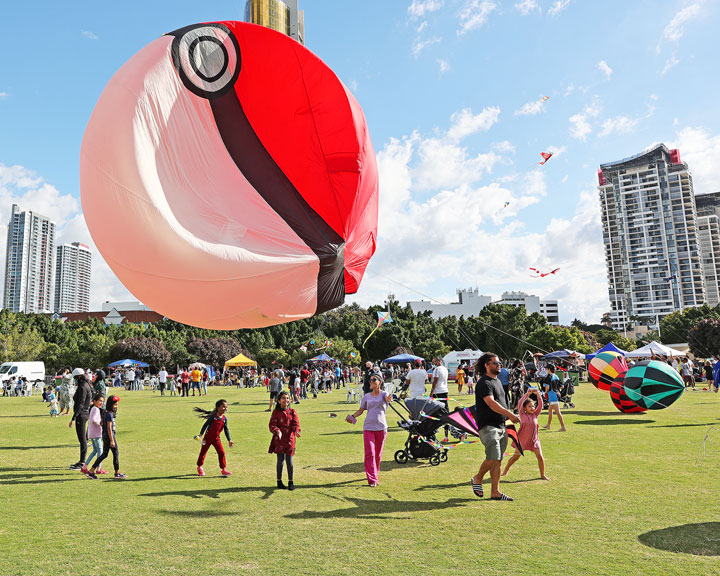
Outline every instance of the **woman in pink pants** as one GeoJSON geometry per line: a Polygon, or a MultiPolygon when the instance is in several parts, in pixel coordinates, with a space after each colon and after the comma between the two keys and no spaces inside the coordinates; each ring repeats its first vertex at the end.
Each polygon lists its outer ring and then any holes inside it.
{"type": "Polygon", "coordinates": [[[367,409],[367,414],[363,426],[363,430],[365,454],[364,465],[369,486],[374,487],[378,485],[378,472],[387,431],[386,412],[388,403],[392,401],[391,395],[381,391],[382,382],[379,376],[373,375],[370,379],[370,385],[371,391],[363,396],[360,407],[354,414],[347,416],[346,420],[354,424],[357,418],[367,409]]]}

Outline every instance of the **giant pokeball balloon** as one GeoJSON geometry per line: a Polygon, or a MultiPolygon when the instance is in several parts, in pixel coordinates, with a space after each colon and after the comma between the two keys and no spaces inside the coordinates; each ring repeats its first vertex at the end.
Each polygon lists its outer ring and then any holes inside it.
{"type": "Polygon", "coordinates": [[[376,244],[378,206],[378,180],[376,160],[363,112],[352,94],[320,59],[289,37],[260,26],[230,21],[192,25],[156,39],[131,58],[112,78],[101,95],[85,131],[81,150],[80,179],[83,212],[96,245],[119,279],[139,299],[161,314],[183,323],[213,329],[258,328],[312,316],[343,304],[345,294],[356,292],[376,244]]]}

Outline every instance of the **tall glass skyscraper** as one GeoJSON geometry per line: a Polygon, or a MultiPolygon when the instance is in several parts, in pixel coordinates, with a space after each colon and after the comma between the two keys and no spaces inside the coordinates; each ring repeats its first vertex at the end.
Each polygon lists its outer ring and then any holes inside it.
{"type": "Polygon", "coordinates": [[[720,305],[720,192],[695,196],[696,203],[698,227],[698,235],[703,261],[703,266],[707,303],[712,306],[720,305]]]}
{"type": "Polygon", "coordinates": [[[51,311],[53,291],[55,242],[55,223],[48,218],[30,210],[23,210],[13,203],[8,229],[6,253],[6,264],[3,307],[15,312],[23,312],[34,313],[51,311]]]}
{"type": "Polygon", "coordinates": [[[612,321],[613,328],[623,330],[632,316],[658,319],[677,310],[704,304],[706,298],[703,275],[703,268],[697,234],[697,219],[692,178],[686,163],[681,162],[679,150],[670,150],[662,143],[647,151],[620,161],[602,164],[598,173],[600,199],[612,321]]]}
{"type": "Polygon", "coordinates": [[[299,42],[304,45],[304,12],[298,9],[298,0],[247,0],[245,11],[245,21],[267,27],[292,37],[299,42]]]}
{"type": "Polygon", "coordinates": [[[57,246],[54,311],[59,313],[76,312],[88,312],[90,308],[90,292],[92,253],[87,245],[77,242],[57,246]]]}

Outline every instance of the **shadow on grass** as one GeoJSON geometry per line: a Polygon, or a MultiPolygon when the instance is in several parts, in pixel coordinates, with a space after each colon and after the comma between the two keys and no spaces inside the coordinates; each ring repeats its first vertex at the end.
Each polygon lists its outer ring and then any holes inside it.
{"type": "MultiPolygon", "coordinates": [[[[388,516],[397,513],[407,513],[440,510],[462,507],[471,502],[475,502],[478,498],[451,498],[444,502],[422,501],[376,500],[368,500],[356,498],[344,498],[349,503],[353,503],[352,507],[326,511],[307,510],[302,512],[288,514],[284,517],[291,519],[347,518],[373,519],[384,520],[399,518],[388,516]]],[[[408,519],[410,517],[402,517],[408,519]]]]}
{"type": "Polygon", "coordinates": [[[646,424],[650,424],[655,422],[654,420],[644,419],[619,419],[615,419],[593,420],[588,420],[576,421],[572,424],[589,425],[629,425],[646,424]]]}
{"type": "Polygon", "coordinates": [[[638,540],[644,545],[661,550],[678,553],[683,553],[702,556],[720,556],[720,522],[708,522],[680,525],[647,532],[638,536],[638,540]]]}
{"type": "Polygon", "coordinates": [[[33,446],[0,446],[0,450],[27,450],[44,449],[67,448],[77,448],[79,444],[71,444],[67,445],[55,445],[33,446]]]}
{"type": "MultiPolygon", "coordinates": [[[[364,462],[357,462],[355,463],[350,463],[340,466],[322,467],[318,468],[318,471],[340,473],[348,473],[365,474],[364,462]]],[[[381,471],[385,471],[397,469],[406,469],[419,464],[430,466],[428,459],[421,460],[411,460],[406,464],[399,464],[393,460],[383,460],[380,467],[381,471]]]]}
{"type": "MultiPolygon", "coordinates": [[[[286,491],[275,486],[267,485],[269,486],[241,487],[237,487],[176,491],[158,492],[141,494],[138,496],[149,497],[182,496],[193,498],[201,498],[205,497],[218,499],[224,494],[244,493],[253,492],[263,492],[261,499],[266,499],[276,492],[284,493],[286,491]]],[[[338,487],[350,485],[360,481],[360,479],[348,481],[310,485],[301,484],[296,486],[296,491],[306,489],[317,489],[338,487]]]]}
{"type": "Polygon", "coordinates": [[[174,516],[184,518],[205,518],[209,519],[218,517],[219,516],[235,516],[238,512],[233,511],[187,510],[166,510],[158,510],[159,513],[170,516],[174,516]]]}
{"type": "Polygon", "coordinates": [[[659,425],[651,426],[649,427],[665,428],[688,427],[706,427],[713,426],[718,424],[717,420],[716,422],[702,423],[675,424],[667,425],[659,425]]]}
{"type": "MultiPolygon", "coordinates": [[[[15,474],[13,479],[4,480],[0,475],[0,486],[18,484],[27,485],[53,483],[74,481],[79,480],[85,481],[89,479],[77,471],[62,469],[67,473],[59,474],[15,474]],[[39,479],[35,478],[39,476],[52,476],[51,478],[39,479]],[[31,478],[26,480],[22,478],[31,478]]],[[[183,475],[152,477],[128,478],[122,480],[123,483],[134,482],[154,481],[159,480],[198,478],[195,473],[190,475],[183,475]]],[[[107,477],[99,476],[98,478],[106,481],[119,482],[110,473],[107,477]]]]}
{"type": "Polygon", "coordinates": [[[617,416],[619,412],[615,411],[609,411],[605,412],[601,411],[583,411],[571,409],[566,410],[562,410],[563,415],[567,414],[571,415],[584,416],[617,416]]]}

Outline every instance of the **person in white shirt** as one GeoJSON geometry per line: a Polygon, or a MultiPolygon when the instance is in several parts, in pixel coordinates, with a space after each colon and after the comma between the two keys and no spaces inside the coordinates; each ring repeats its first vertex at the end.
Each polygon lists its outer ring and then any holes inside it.
{"type": "Polygon", "coordinates": [[[694,364],[688,357],[684,357],[682,362],[680,366],[680,371],[686,388],[690,387],[695,388],[694,369],[694,364]]]}
{"type": "Polygon", "coordinates": [[[168,373],[163,366],[157,375],[160,391],[161,396],[165,396],[165,388],[166,388],[168,373]]]}
{"type": "MultiPolygon", "coordinates": [[[[431,362],[434,366],[430,396],[435,399],[439,400],[445,404],[445,408],[449,411],[448,404],[448,371],[446,367],[442,365],[442,361],[438,357],[434,357],[431,362]]],[[[444,442],[448,442],[449,425],[444,426],[445,435],[444,442]]]]}
{"type": "Polygon", "coordinates": [[[408,398],[420,397],[425,395],[426,389],[425,385],[427,380],[427,372],[422,367],[422,360],[416,359],[414,362],[415,368],[409,371],[406,377],[406,382],[409,382],[408,398]]]}

